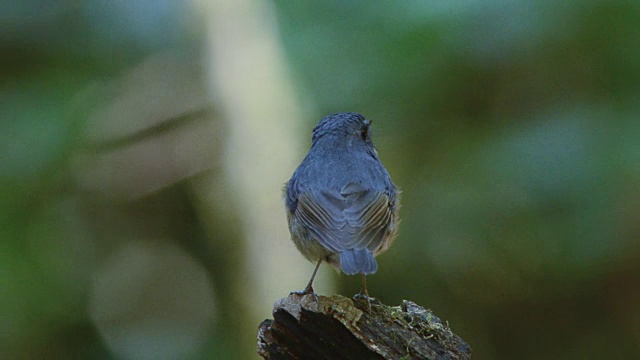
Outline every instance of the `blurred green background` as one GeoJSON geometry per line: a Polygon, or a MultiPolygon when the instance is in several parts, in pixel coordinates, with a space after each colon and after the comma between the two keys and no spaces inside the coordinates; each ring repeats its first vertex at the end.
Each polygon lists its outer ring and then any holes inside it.
{"type": "MultiPolygon", "coordinates": [[[[273,301],[303,287],[314,268],[300,257],[288,237],[280,189],[306,153],[313,125],[327,113],[359,111],[373,121],[374,139],[383,161],[403,193],[401,232],[391,250],[379,258],[380,271],[369,279],[369,293],[391,306],[406,298],[433,310],[473,347],[475,359],[640,359],[640,2],[623,0],[515,1],[416,1],[394,2],[344,1],[305,2],[234,0],[29,1],[3,1],[0,10],[0,344],[4,359],[222,359],[255,358],[257,324],[269,317],[273,301]]],[[[359,277],[338,276],[325,265],[318,278],[318,293],[351,295],[359,291],[359,277]]]]}

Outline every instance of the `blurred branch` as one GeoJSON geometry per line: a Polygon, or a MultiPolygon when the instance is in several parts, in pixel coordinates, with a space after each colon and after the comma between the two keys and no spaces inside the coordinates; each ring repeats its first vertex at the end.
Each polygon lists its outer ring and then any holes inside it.
{"type": "Polygon", "coordinates": [[[260,324],[258,336],[258,354],[266,359],[392,359],[408,358],[429,359],[471,359],[471,348],[434,314],[410,301],[403,301],[402,305],[393,307],[385,305],[372,298],[370,305],[365,299],[357,298],[351,299],[338,295],[327,297],[321,296],[316,300],[310,295],[290,295],[289,297],[280,299],[275,303],[273,311],[274,320],[266,320],[260,324]]]}

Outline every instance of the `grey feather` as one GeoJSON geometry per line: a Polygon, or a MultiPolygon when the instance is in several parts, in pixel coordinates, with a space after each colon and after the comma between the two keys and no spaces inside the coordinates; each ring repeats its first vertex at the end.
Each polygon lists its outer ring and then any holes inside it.
{"type": "Polygon", "coordinates": [[[398,208],[397,189],[380,161],[368,135],[369,121],[357,113],[343,113],[325,117],[314,129],[311,149],[286,185],[285,203],[289,212],[290,226],[303,228],[304,232],[297,230],[292,232],[292,237],[298,248],[317,249],[311,243],[316,242],[322,248],[326,249],[326,258],[313,259],[319,251],[303,251],[310,260],[327,260],[348,274],[362,273],[370,274],[378,270],[375,256],[387,249],[395,234],[398,208]],[[296,234],[307,232],[308,238],[296,234]]]}

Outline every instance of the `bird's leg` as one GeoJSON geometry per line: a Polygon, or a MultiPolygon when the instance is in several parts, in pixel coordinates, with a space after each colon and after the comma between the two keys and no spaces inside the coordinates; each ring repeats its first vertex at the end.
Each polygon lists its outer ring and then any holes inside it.
{"type": "Polygon", "coordinates": [[[320,259],[317,264],[312,275],[312,276],[304,290],[291,292],[290,295],[296,294],[297,295],[301,295],[312,294],[315,300],[317,301],[318,299],[317,295],[314,291],[312,287],[312,285],[313,281],[322,262],[322,259],[320,259]]]}
{"type": "Polygon", "coordinates": [[[354,296],[354,298],[361,299],[365,299],[367,302],[369,311],[371,311],[371,298],[369,297],[366,285],[366,274],[362,274],[363,284],[363,286],[360,292],[354,296]]]}
{"type": "Polygon", "coordinates": [[[360,292],[360,295],[369,298],[366,284],[366,274],[362,274],[362,288],[360,292]]]}

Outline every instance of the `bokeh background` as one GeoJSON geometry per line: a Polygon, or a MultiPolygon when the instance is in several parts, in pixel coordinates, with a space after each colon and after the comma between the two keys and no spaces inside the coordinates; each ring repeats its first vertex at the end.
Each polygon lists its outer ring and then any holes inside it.
{"type": "MultiPolygon", "coordinates": [[[[477,359],[640,359],[640,2],[623,0],[513,1],[334,1],[312,2],[240,0],[2,1],[0,4],[0,339],[3,359],[255,359],[256,330],[276,299],[303,288],[314,267],[295,252],[287,231],[280,190],[308,149],[312,127],[326,113],[359,111],[373,121],[374,139],[383,161],[403,192],[401,232],[391,250],[379,258],[380,271],[369,279],[370,293],[388,305],[408,299],[433,310],[472,346],[477,359]]],[[[339,276],[325,265],[316,280],[318,293],[353,295],[359,290],[359,277],[339,276]]]]}

